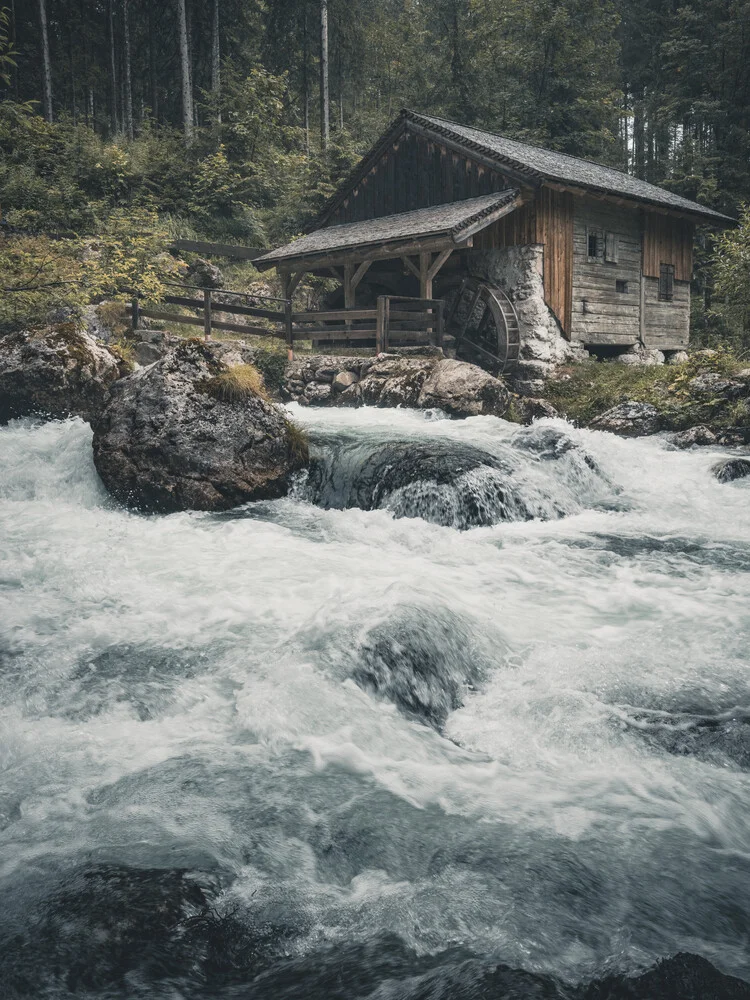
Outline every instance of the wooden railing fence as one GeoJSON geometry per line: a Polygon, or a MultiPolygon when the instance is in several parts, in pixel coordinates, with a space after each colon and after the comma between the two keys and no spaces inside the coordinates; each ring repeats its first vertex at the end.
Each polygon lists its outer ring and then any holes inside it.
{"type": "Polygon", "coordinates": [[[127,308],[134,331],[138,328],[141,317],[203,327],[205,339],[209,339],[213,330],[223,330],[249,335],[286,340],[289,356],[293,358],[295,340],[311,340],[314,349],[324,344],[367,347],[374,343],[376,354],[397,346],[417,346],[427,344],[442,347],[444,339],[444,302],[440,300],[385,295],[378,297],[376,308],[293,312],[290,299],[221,290],[221,296],[233,295],[245,300],[244,304],[216,300],[217,290],[171,285],[193,294],[165,295],[163,303],[191,308],[203,315],[177,314],[164,309],[143,304],[135,297],[127,308]],[[277,328],[216,319],[215,312],[271,321],[277,328]],[[203,293],[201,298],[192,297],[198,292],[203,293]]]}

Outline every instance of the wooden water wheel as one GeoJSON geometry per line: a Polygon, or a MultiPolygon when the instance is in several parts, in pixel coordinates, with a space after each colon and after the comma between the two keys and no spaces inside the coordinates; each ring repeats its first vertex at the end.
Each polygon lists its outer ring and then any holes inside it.
{"type": "Polygon", "coordinates": [[[457,287],[448,309],[445,331],[455,338],[458,356],[481,365],[494,373],[499,374],[513,367],[518,360],[520,344],[520,334],[518,318],[513,304],[505,293],[497,287],[470,277],[464,279],[457,287]]]}

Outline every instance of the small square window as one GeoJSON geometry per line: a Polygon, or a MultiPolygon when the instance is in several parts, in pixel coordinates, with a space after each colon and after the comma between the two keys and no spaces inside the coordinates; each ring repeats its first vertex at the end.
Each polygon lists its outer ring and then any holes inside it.
{"type": "Polygon", "coordinates": [[[675,269],[673,264],[660,264],[659,289],[659,300],[664,301],[672,301],[674,297],[674,275],[675,269]]]}
{"type": "Polygon", "coordinates": [[[588,247],[587,252],[589,260],[598,260],[599,256],[599,252],[600,236],[598,232],[594,231],[588,231],[588,247]]]}
{"type": "Polygon", "coordinates": [[[628,294],[628,281],[620,279],[616,279],[616,292],[621,293],[628,294]]]}

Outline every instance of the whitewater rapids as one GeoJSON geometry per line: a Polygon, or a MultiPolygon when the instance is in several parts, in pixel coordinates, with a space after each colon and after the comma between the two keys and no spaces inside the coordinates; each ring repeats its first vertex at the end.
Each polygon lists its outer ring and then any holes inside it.
{"type": "Polygon", "coordinates": [[[750,483],[717,484],[710,472],[717,450],[672,451],[664,438],[628,441],[546,420],[527,430],[487,416],[454,422],[411,410],[293,410],[311,435],[317,471],[299,479],[290,498],[223,513],[143,516],[118,509],[97,481],[86,423],[17,421],[0,430],[0,989],[2,997],[399,997],[557,996],[607,975],[633,976],[679,951],[702,956],[723,972],[750,981],[750,483]],[[412,446],[430,469],[452,453],[470,457],[458,481],[394,483],[384,444],[407,453],[412,446]],[[548,984],[550,992],[480,993],[483,971],[500,965],[548,984]]]}

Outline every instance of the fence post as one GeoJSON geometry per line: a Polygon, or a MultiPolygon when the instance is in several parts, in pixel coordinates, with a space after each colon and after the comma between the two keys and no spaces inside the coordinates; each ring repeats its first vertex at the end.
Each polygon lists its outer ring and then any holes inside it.
{"type": "Polygon", "coordinates": [[[211,296],[211,291],[208,289],[204,289],[204,336],[205,340],[209,340],[211,335],[212,309],[211,296]]]}
{"type": "Polygon", "coordinates": [[[131,325],[133,331],[137,331],[140,317],[139,314],[140,311],[139,306],[139,299],[134,296],[132,300],[131,325]]]}
{"type": "Polygon", "coordinates": [[[286,338],[288,353],[288,361],[294,361],[294,336],[292,316],[292,301],[290,297],[285,303],[285,324],[286,338]]]}

